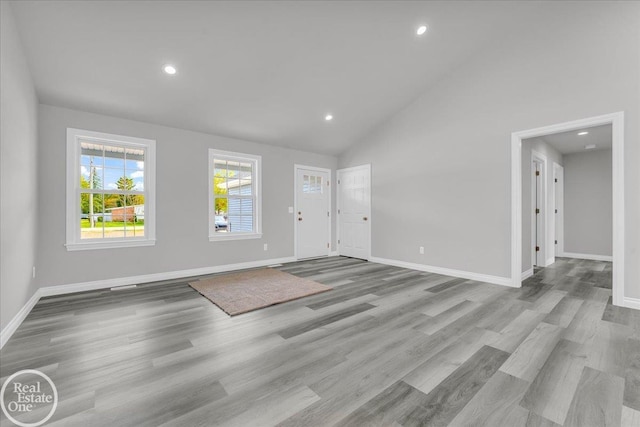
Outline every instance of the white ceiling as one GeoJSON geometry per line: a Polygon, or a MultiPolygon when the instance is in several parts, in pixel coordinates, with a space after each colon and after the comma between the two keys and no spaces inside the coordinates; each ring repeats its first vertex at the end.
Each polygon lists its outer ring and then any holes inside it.
{"type": "Polygon", "coordinates": [[[612,125],[602,125],[593,127],[549,135],[539,138],[563,154],[568,154],[586,151],[585,146],[594,144],[597,146],[593,150],[612,149],[612,125]],[[590,132],[586,135],[579,136],[578,133],[584,131],[590,132]]]}
{"type": "Polygon", "coordinates": [[[502,37],[513,37],[527,23],[535,22],[533,15],[541,6],[539,2],[404,2],[388,1],[364,2],[328,1],[320,2],[94,1],[21,1],[11,3],[41,102],[93,112],[322,153],[337,154],[416,98],[422,91],[502,37]],[[163,63],[174,63],[179,73],[171,78],[161,71],[163,63]],[[414,32],[422,22],[429,26],[427,34],[418,38],[414,32]],[[329,111],[335,116],[332,122],[323,121],[329,111]]]}

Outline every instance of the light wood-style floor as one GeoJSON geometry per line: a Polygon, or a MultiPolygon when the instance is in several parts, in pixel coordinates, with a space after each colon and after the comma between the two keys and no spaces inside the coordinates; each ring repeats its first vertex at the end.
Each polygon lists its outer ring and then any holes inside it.
{"type": "Polygon", "coordinates": [[[561,259],[551,267],[537,271],[520,290],[338,257],[283,265],[279,269],[336,287],[333,291],[230,318],[184,282],[142,285],[130,290],[88,292],[42,299],[0,353],[2,381],[17,370],[31,368],[46,372],[57,385],[61,402],[49,426],[205,426],[214,425],[257,426],[355,426],[474,425],[497,426],[640,426],[640,312],[611,306],[611,263],[561,259]]]}

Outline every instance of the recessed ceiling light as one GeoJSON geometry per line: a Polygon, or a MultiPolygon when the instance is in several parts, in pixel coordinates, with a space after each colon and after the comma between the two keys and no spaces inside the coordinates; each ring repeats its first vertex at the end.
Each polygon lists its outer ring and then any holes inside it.
{"type": "Polygon", "coordinates": [[[419,26],[416,32],[417,35],[423,35],[427,30],[427,26],[425,25],[419,26]]]}
{"type": "Polygon", "coordinates": [[[327,121],[331,121],[333,118],[332,114],[328,114],[325,116],[325,120],[327,121]]]}
{"type": "Polygon", "coordinates": [[[580,132],[576,135],[580,136],[583,136],[588,134],[590,132],[586,131],[581,131],[583,132],[580,132]]]}
{"type": "Polygon", "coordinates": [[[586,145],[585,148],[587,150],[594,149],[596,148],[596,144],[589,144],[591,145],[586,145]]]}
{"type": "Polygon", "coordinates": [[[167,64],[163,66],[163,71],[167,74],[171,75],[175,75],[177,72],[177,70],[173,65],[167,64]]]}

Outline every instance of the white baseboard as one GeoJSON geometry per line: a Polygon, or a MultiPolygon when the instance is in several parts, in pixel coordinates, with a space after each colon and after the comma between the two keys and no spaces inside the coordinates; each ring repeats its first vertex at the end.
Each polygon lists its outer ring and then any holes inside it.
{"type": "Polygon", "coordinates": [[[281,264],[295,261],[295,257],[287,257],[285,258],[271,259],[224,265],[192,269],[142,275],[94,281],[63,285],[41,287],[41,296],[49,296],[109,288],[128,285],[154,282],[212,274],[218,273],[259,267],[263,267],[276,264],[281,264]]]}
{"type": "Polygon", "coordinates": [[[545,267],[547,267],[553,264],[554,262],[555,264],[555,255],[554,257],[548,258],[545,262],[545,267]]]}
{"type": "Polygon", "coordinates": [[[62,285],[40,287],[0,333],[0,349],[2,348],[24,320],[41,297],[65,294],[124,286],[198,276],[267,266],[277,264],[281,264],[296,261],[295,257],[280,258],[256,261],[208,267],[159,273],[93,281],[62,285]]]}
{"type": "Polygon", "coordinates": [[[415,270],[422,271],[456,277],[495,284],[511,287],[515,287],[511,278],[483,274],[452,269],[408,262],[375,257],[370,257],[369,261],[381,264],[391,265],[415,270]]]}
{"type": "Polygon", "coordinates": [[[41,296],[39,288],[20,310],[11,320],[0,332],[0,349],[3,348],[6,343],[9,339],[15,332],[33,308],[39,300],[41,296]]]}
{"type": "Polygon", "coordinates": [[[627,297],[623,297],[623,306],[629,308],[640,310],[640,299],[638,298],[627,297]]]}
{"type": "Polygon", "coordinates": [[[613,261],[613,257],[612,256],[600,255],[586,254],[576,253],[564,252],[560,255],[561,257],[572,258],[589,260],[602,261],[607,261],[611,262],[613,261]]]}
{"type": "Polygon", "coordinates": [[[331,251],[329,254],[330,257],[339,256],[339,255],[337,251],[331,251]]]}
{"type": "Polygon", "coordinates": [[[532,276],[533,276],[534,272],[534,269],[532,268],[526,271],[522,272],[521,280],[523,280],[523,281],[532,276]]]}
{"type": "MultiPolygon", "coordinates": [[[[0,350],[4,346],[33,308],[41,297],[108,288],[175,279],[253,268],[296,261],[295,257],[287,257],[283,258],[272,259],[208,267],[151,274],[62,285],[40,287],[21,309],[0,332],[0,350]]],[[[439,274],[507,286],[514,287],[510,278],[502,277],[432,266],[374,257],[369,259],[372,262],[439,274]]],[[[629,308],[640,309],[640,299],[624,297],[624,306],[629,308]]],[[[522,279],[527,278],[529,273],[533,274],[533,269],[522,273],[522,279]]],[[[580,258],[574,254],[565,253],[561,256],[580,258]]],[[[330,255],[337,256],[337,252],[330,255]]]]}

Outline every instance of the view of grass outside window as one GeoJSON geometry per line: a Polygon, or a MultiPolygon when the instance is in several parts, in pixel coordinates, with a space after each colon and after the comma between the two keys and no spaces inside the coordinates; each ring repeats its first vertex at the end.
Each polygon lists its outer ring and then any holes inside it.
{"type": "Polygon", "coordinates": [[[90,142],[80,142],[80,165],[80,239],[117,239],[144,237],[145,205],[144,173],[145,149],[90,142]]]}
{"type": "Polygon", "coordinates": [[[254,167],[252,162],[235,161],[222,159],[214,159],[213,196],[215,222],[214,227],[215,233],[249,233],[254,232],[254,216],[255,192],[253,184],[254,167]]]}

